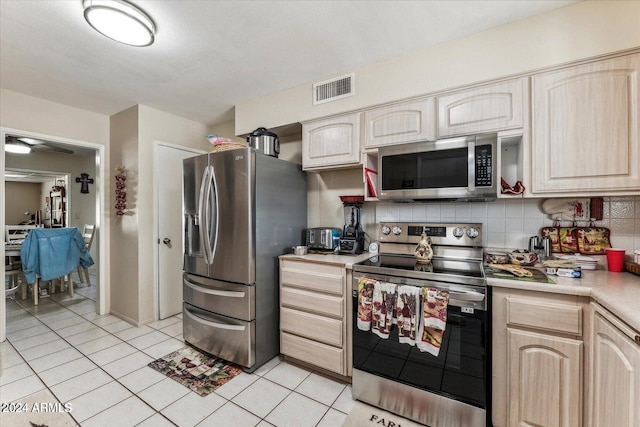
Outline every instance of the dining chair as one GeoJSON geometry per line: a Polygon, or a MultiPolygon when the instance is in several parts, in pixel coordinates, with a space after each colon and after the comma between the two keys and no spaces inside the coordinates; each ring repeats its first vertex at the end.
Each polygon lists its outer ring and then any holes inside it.
{"type": "MultiPolygon", "coordinates": [[[[95,235],[96,228],[94,224],[85,224],[83,229],[82,236],[88,251],[90,251],[95,235]]],[[[84,275],[84,281],[87,285],[91,286],[90,277],[88,269],[78,265],[77,271],[81,284],[83,281],[83,273],[84,275]]],[[[71,278],[68,279],[71,281],[71,278]]]]}
{"type": "Polygon", "coordinates": [[[27,236],[30,230],[36,228],[36,225],[5,225],[5,242],[9,243],[17,241],[23,241],[27,236]]]}

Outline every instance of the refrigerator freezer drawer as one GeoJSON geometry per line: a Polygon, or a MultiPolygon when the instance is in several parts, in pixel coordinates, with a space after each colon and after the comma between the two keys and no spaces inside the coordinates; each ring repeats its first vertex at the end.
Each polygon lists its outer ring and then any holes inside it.
{"type": "Polygon", "coordinates": [[[183,313],[183,333],[185,341],[206,352],[226,360],[247,367],[255,365],[255,321],[247,322],[211,313],[185,303],[183,313]]]}
{"type": "Polygon", "coordinates": [[[255,286],[250,286],[218,281],[212,279],[184,273],[183,276],[183,297],[185,302],[208,311],[243,320],[250,321],[255,319],[255,286]]]}

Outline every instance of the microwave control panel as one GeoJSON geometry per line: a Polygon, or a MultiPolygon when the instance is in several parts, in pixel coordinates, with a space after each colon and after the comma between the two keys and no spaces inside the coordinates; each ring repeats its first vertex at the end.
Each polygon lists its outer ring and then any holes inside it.
{"type": "Polygon", "coordinates": [[[480,187],[491,187],[493,182],[492,171],[492,146],[490,145],[475,146],[475,186],[480,187]]]}

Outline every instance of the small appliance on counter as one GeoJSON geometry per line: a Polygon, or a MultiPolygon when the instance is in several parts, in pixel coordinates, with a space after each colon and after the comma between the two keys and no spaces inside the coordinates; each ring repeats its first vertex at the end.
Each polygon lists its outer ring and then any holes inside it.
{"type": "Polygon", "coordinates": [[[360,209],[364,200],[364,196],[340,196],[344,206],[345,222],[339,244],[339,254],[359,254],[363,252],[364,248],[364,238],[365,234],[362,228],[361,221],[361,213],[360,209]]]}
{"type": "Polygon", "coordinates": [[[339,242],[341,235],[341,231],[339,228],[321,227],[309,228],[305,230],[305,244],[309,249],[316,250],[321,250],[332,251],[338,248],[339,242]]]}

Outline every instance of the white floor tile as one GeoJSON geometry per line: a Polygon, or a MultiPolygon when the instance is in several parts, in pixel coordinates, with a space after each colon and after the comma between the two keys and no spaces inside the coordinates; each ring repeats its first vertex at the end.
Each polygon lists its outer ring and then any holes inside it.
{"type": "Polygon", "coordinates": [[[114,336],[110,334],[75,346],[76,348],[84,354],[87,355],[106,349],[110,348],[122,343],[123,341],[114,336]]]}
{"type": "Polygon", "coordinates": [[[295,390],[295,391],[317,401],[326,405],[331,406],[346,387],[345,383],[326,377],[313,373],[312,372],[295,390]]]}
{"type": "Polygon", "coordinates": [[[140,350],[142,350],[166,340],[170,337],[158,331],[154,331],[144,335],[128,340],[127,342],[140,350]]]}
{"type": "Polygon", "coordinates": [[[107,364],[102,367],[104,370],[115,378],[119,378],[145,366],[154,360],[153,358],[139,351],[136,352],[107,364]]]}
{"type": "Polygon", "coordinates": [[[144,335],[149,334],[155,330],[147,326],[142,326],[140,327],[134,327],[123,330],[114,334],[122,340],[128,341],[134,338],[144,335]]]}
{"type": "Polygon", "coordinates": [[[143,390],[167,378],[168,377],[152,368],[145,366],[117,379],[117,380],[134,393],[138,393],[143,390]]]}
{"type": "Polygon", "coordinates": [[[109,314],[103,316],[97,317],[91,320],[91,322],[99,326],[104,326],[112,324],[120,321],[122,320],[117,317],[109,314]]]}
{"type": "Polygon", "coordinates": [[[181,320],[173,316],[168,318],[156,321],[149,324],[147,325],[150,327],[154,329],[159,330],[178,322],[181,320]]]}
{"type": "Polygon", "coordinates": [[[124,400],[133,395],[115,380],[98,388],[74,398],[69,402],[72,406],[72,416],[81,423],[87,419],[124,400]]]}
{"type": "Polygon", "coordinates": [[[179,318],[177,322],[163,328],[160,331],[170,336],[175,337],[183,333],[183,323],[179,318]]]}
{"type": "Polygon", "coordinates": [[[19,381],[12,382],[6,385],[0,386],[0,396],[2,396],[2,402],[14,402],[17,400],[30,395],[46,388],[46,387],[35,374],[24,378],[19,381]]]}
{"type": "Polygon", "coordinates": [[[172,427],[176,425],[170,421],[163,416],[159,413],[155,414],[136,426],[139,427],[172,427]]]}
{"type": "Polygon", "coordinates": [[[270,413],[266,416],[265,420],[277,427],[286,427],[290,426],[305,427],[313,427],[319,422],[328,410],[330,408],[309,398],[294,392],[289,395],[270,413]]]}
{"type": "Polygon", "coordinates": [[[64,339],[58,339],[53,341],[49,342],[44,345],[34,347],[21,351],[20,353],[25,360],[30,361],[44,356],[49,355],[62,350],[72,348],[64,339]]]}
{"type": "MultiPolygon", "coordinates": [[[[2,372],[6,369],[13,366],[20,364],[24,362],[23,357],[16,351],[11,347],[12,352],[3,353],[0,357],[0,372],[2,372]]],[[[10,346],[10,344],[7,340],[4,344],[6,343],[7,346],[10,346]]]]}
{"type": "Polygon", "coordinates": [[[195,426],[227,402],[227,400],[213,393],[203,397],[194,392],[190,392],[161,411],[164,415],[179,426],[195,426]]]}
{"type": "Polygon", "coordinates": [[[262,376],[264,375],[276,366],[281,363],[282,360],[280,356],[277,356],[272,359],[257,369],[252,373],[255,375],[262,376]]]}
{"type": "Polygon", "coordinates": [[[100,366],[104,365],[126,356],[133,353],[138,351],[133,347],[124,342],[120,342],[120,343],[106,348],[102,350],[89,354],[88,353],[88,357],[95,363],[100,366]]]}
{"type": "Polygon", "coordinates": [[[14,332],[7,332],[7,338],[13,342],[28,338],[34,337],[51,331],[52,330],[43,324],[39,324],[39,325],[31,327],[26,329],[22,329],[14,332]]]}
{"type": "Polygon", "coordinates": [[[217,427],[222,426],[245,427],[253,427],[260,422],[261,419],[240,407],[230,402],[228,402],[198,425],[198,427],[217,427]]]}
{"type": "MultiPolygon", "coordinates": [[[[7,368],[3,369],[0,376],[0,386],[3,386],[33,375],[34,375],[34,371],[30,368],[28,364],[23,362],[7,368]]],[[[8,403],[3,400],[2,401],[4,403],[8,403]]]]}
{"type": "Polygon", "coordinates": [[[349,414],[356,402],[353,398],[352,393],[352,389],[351,385],[347,385],[338,398],[331,407],[335,409],[346,414],[349,414]]]}
{"type": "Polygon", "coordinates": [[[45,324],[50,328],[55,331],[62,329],[85,322],[86,320],[80,316],[74,313],[71,313],[74,315],[69,317],[52,322],[46,321],[45,324]]]}
{"type": "Polygon", "coordinates": [[[43,382],[49,387],[75,377],[81,374],[92,370],[96,368],[96,365],[88,359],[83,357],[51,368],[38,374],[43,382]]]}
{"type": "Polygon", "coordinates": [[[132,427],[143,421],[151,416],[156,412],[136,396],[132,396],[123,401],[88,419],[82,423],[82,427],[98,427],[107,426],[132,427]]]}
{"type": "Polygon", "coordinates": [[[193,393],[190,389],[177,382],[170,378],[167,378],[153,385],[138,393],[138,396],[155,409],[159,411],[176,401],[188,393],[193,393]]]}
{"type": "Polygon", "coordinates": [[[236,396],[232,401],[242,408],[247,410],[260,417],[263,418],[277,406],[291,391],[262,377],[236,396]]]}
{"type": "Polygon", "coordinates": [[[173,338],[168,338],[168,339],[157,344],[148,347],[141,351],[156,359],[160,358],[185,346],[185,343],[173,338]]]}
{"type": "Polygon", "coordinates": [[[292,390],[298,386],[310,375],[310,371],[304,369],[296,366],[285,361],[283,361],[268,372],[263,376],[266,378],[292,390]]]}
{"type": "Polygon", "coordinates": [[[82,358],[82,354],[74,348],[69,348],[29,361],[29,363],[33,370],[37,373],[59,366],[68,362],[82,358]]]}
{"type": "Polygon", "coordinates": [[[55,331],[57,334],[64,338],[92,330],[100,329],[90,322],[83,319],[83,321],[77,324],[60,329],[55,331]]]}
{"type": "Polygon", "coordinates": [[[124,330],[127,329],[134,327],[134,326],[127,322],[119,319],[117,322],[111,323],[107,325],[101,325],[102,328],[113,334],[124,330]]]}
{"type": "Polygon", "coordinates": [[[65,338],[71,345],[78,346],[84,343],[106,336],[111,336],[108,332],[96,326],[96,327],[80,333],[73,335],[69,336],[65,338]]]}
{"type": "Polygon", "coordinates": [[[20,351],[37,346],[40,346],[55,340],[59,338],[59,336],[53,332],[48,332],[32,337],[28,338],[14,341],[10,339],[9,340],[16,349],[16,350],[20,351]]]}
{"type": "Polygon", "coordinates": [[[233,399],[237,395],[260,378],[260,377],[254,374],[250,374],[243,372],[238,375],[228,382],[216,389],[215,392],[221,396],[229,400],[233,399]]]}
{"type": "Polygon", "coordinates": [[[342,426],[347,418],[347,414],[341,412],[333,409],[329,409],[329,411],[325,414],[321,420],[317,425],[317,427],[333,427],[342,426]]]}
{"type": "Polygon", "coordinates": [[[24,329],[30,328],[35,326],[42,325],[42,322],[29,314],[24,315],[19,318],[10,318],[7,315],[7,323],[6,330],[7,334],[24,329]]]}
{"type": "Polygon", "coordinates": [[[72,399],[113,381],[113,378],[100,369],[94,367],[94,369],[64,381],[51,387],[51,390],[61,402],[66,402],[72,399]]]}

